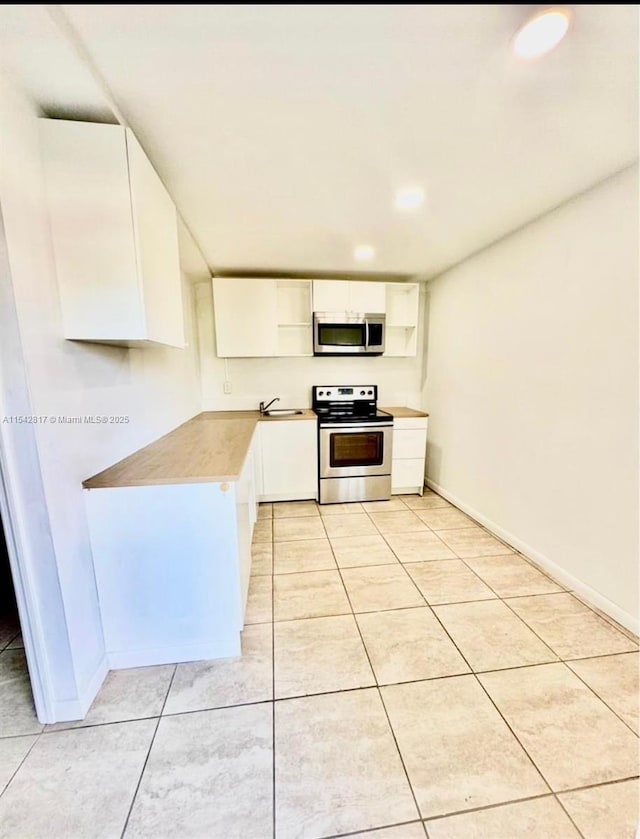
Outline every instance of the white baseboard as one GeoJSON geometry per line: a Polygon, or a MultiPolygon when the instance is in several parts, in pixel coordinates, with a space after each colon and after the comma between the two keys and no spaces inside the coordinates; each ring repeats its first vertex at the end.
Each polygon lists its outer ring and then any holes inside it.
{"type": "Polygon", "coordinates": [[[101,660],[93,675],[80,696],[76,699],[59,701],[55,702],[53,708],[55,719],[47,722],[64,722],[81,720],[85,717],[99,690],[102,685],[109,670],[109,665],[105,655],[101,660]]]}
{"type": "Polygon", "coordinates": [[[136,667],[233,657],[241,656],[241,636],[239,632],[235,632],[222,639],[218,639],[214,642],[190,645],[172,646],[140,650],[112,651],[108,652],[109,669],[124,669],[136,667]]]}
{"type": "Polygon", "coordinates": [[[579,579],[568,572],[559,565],[511,533],[500,526],[435,482],[427,478],[425,481],[426,485],[476,520],[501,539],[530,559],[544,570],[548,571],[559,583],[575,593],[636,635],[640,634],[640,619],[623,610],[619,606],[579,579]]]}

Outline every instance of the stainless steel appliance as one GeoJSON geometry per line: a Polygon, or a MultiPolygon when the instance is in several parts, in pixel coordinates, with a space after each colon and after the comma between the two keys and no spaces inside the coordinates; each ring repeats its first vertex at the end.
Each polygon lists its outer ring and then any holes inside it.
{"type": "Polygon", "coordinates": [[[320,504],[359,501],[388,500],[391,493],[391,473],[393,416],[377,408],[377,385],[362,386],[314,386],[312,390],[312,407],[318,417],[318,481],[319,485],[318,498],[320,504]]]}
{"type": "Polygon", "coordinates": [[[313,312],[314,355],[352,355],[356,354],[381,355],[385,349],[385,332],[386,316],[381,314],[337,313],[313,312]]]}

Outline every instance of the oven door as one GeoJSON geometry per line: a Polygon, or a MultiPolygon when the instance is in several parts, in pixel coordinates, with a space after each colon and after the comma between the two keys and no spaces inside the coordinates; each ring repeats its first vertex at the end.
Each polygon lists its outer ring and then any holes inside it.
{"type": "Polygon", "coordinates": [[[325,426],[320,425],[319,434],[319,478],[373,476],[390,474],[391,470],[393,424],[353,422],[355,423],[337,423],[325,426]]]}

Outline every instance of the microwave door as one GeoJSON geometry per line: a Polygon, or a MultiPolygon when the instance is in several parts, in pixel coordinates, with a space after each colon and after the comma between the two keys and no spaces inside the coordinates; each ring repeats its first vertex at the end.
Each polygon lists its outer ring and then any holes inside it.
{"type": "Polygon", "coordinates": [[[364,321],[350,322],[323,322],[319,320],[316,324],[316,330],[314,352],[339,355],[346,354],[357,354],[365,352],[366,334],[366,325],[364,321]]]}

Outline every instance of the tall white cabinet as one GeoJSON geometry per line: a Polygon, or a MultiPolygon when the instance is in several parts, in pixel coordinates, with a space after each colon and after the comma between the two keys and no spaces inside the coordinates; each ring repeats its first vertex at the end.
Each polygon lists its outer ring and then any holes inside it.
{"type": "Polygon", "coordinates": [[[176,210],[171,198],[130,129],[117,125],[46,119],[40,119],[40,131],[47,199],[65,338],[134,346],[152,342],[183,348],[185,340],[176,210]]]}

